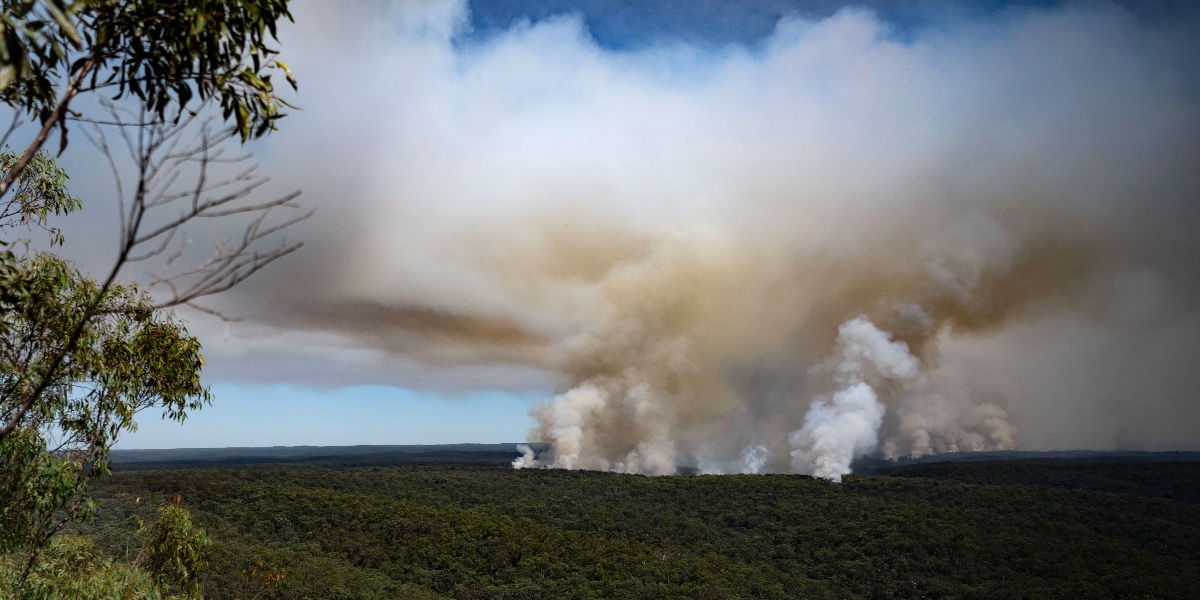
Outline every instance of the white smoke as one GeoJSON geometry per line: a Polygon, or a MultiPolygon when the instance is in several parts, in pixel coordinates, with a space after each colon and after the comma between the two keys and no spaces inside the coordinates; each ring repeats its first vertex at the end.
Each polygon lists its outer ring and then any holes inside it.
{"type": "Polygon", "coordinates": [[[916,377],[921,362],[910,354],[908,347],[905,343],[891,340],[891,336],[877,328],[866,316],[859,316],[844,323],[839,327],[838,344],[841,351],[841,361],[837,363],[837,380],[842,383],[855,384],[874,379],[895,380],[916,377]]]}
{"type": "Polygon", "coordinates": [[[555,397],[552,401],[534,409],[535,416],[544,424],[544,437],[553,444],[550,456],[539,464],[548,468],[609,470],[623,473],[672,474],[677,470],[675,445],[663,414],[664,406],[648,384],[628,382],[636,374],[630,372],[623,378],[598,377],[555,397]],[[595,434],[596,428],[613,426],[613,418],[624,419],[628,428],[621,430],[621,434],[637,441],[632,449],[620,456],[607,457],[600,450],[595,434]]]}
{"type": "Polygon", "coordinates": [[[536,454],[532,448],[526,444],[518,444],[516,448],[522,455],[512,462],[513,469],[537,468],[541,466],[541,462],[536,458],[536,454]]]}
{"type": "Polygon", "coordinates": [[[761,472],[766,465],[770,455],[770,450],[765,446],[758,443],[747,448],[743,457],[744,472],[756,474],[761,472]]]}
{"type": "Polygon", "coordinates": [[[640,442],[634,450],[630,451],[623,462],[615,463],[613,471],[624,473],[645,473],[659,475],[666,475],[673,474],[676,470],[676,455],[674,442],[669,439],[660,438],[649,441],[640,442]]]}
{"type": "Polygon", "coordinates": [[[879,401],[874,389],[865,383],[859,382],[835,393],[830,401],[817,400],[811,406],[805,417],[805,426],[789,435],[789,443],[797,449],[792,450],[793,468],[798,472],[839,481],[843,475],[850,472],[850,463],[856,457],[872,452],[878,444],[877,431],[882,423],[885,408],[879,401]]]}
{"type": "Polygon", "coordinates": [[[875,450],[878,445],[878,433],[886,410],[871,382],[877,385],[895,384],[918,375],[919,361],[910,354],[906,344],[892,340],[863,315],[841,324],[837,342],[841,356],[835,366],[834,379],[841,388],[828,399],[818,399],[812,403],[806,414],[803,427],[789,435],[793,469],[798,472],[840,481],[843,474],[849,473],[852,460],[875,450]]]}

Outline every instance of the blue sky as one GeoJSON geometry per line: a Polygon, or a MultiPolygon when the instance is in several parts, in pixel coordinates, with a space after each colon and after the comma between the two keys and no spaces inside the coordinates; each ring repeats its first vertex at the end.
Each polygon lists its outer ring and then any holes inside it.
{"type": "MultiPolygon", "coordinates": [[[[617,50],[635,50],[669,41],[711,49],[732,45],[755,48],[771,35],[782,17],[824,20],[848,6],[870,10],[893,29],[893,34],[902,39],[911,39],[923,29],[939,26],[956,19],[987,20],[1007,11],[1043,10],[1089,4],[1064,0],[916,0],[912,1],[866,0],[851,3],[836,0],[699,0],[688,2],[669,0],[646,0],[635,2],[613,2],[602,0],[490,0],[470,2],[470,40],[488,39],[524,21],[535,22],[565,14],[582,14],[589,33],[602,48],[617,50]]],[[[1105,2],[1152,21],[1194,18],[1199,7],[1193,2],[1165,0],[1105,2]]]]}
{"type": "Polygon", "coordinates": [[[431,394],[390,386],[353,386],[324,390],[280,384],[218,384],[211,386],[217,403],[193,414],[182,424],[145,415],[139,421],[139,430],[122,441],[120,448],[167,448],[312,445],[316,446],[465,443],[497,443],[523,440],[531,422],[526,413],[538,402],[546,400],[544,395],[480,391],[461,395],[431,394]]]}
{"type": "MultiPolygon", "coordinates": [[[[371,1],[337,3],[296,1],[295,23],[282,31],[281,48],[302,86],[280,131],[250,146],[273,180],[264,195],[299,189],[318,215],[290,233],[307,247],[210,304],[243,320],[229,325],[198,313],[181,313],[204,345],[215,402],[178,427],[146,412],[122,448],[440,443],[542,440],[577,446],[579,463],[649,472],[690,461],[728,470],[749,450],[766,447],[772,470],[792,470],[812,407],[831,403],[837,383],[828,366],[849,348],[839,329],[860,315],[909,347],[922,365],[917,375],[877,387],[883,416],[855,447],[907,453],[957,449],[1134,447],[1200,442],[1194,359],[1200,357],[1200,272],[1178,257],[1195,255],[1200,127],[1200,21],[1195,3],[1155,2],[759,2],[371,1]]],[[[66,253],[91,266],[107,247],[102,224],[112,209],[106,167],[80,142],[63,159],[89,208],[68,222],[66,253]]],[[[235,231],[235,224],[214,223],[204,241],[235,231]]]]}

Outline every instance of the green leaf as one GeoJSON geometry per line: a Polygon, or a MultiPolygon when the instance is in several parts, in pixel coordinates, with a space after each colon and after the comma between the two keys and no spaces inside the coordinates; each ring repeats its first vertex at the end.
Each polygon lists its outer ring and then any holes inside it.
{"type": "Polygon", "coordinates": [[[16,73],[16,67],[11,64],[0,69],[0,92],[2,92],[12,81],[15,77],[16,73]]]}
{"type": "Polygon", "coordinates": [[[78,49],[83,48],[83,40],[74,26],[66,14],[57,6],[55,2],[51,1],[44,3],[47,7],[56,23],[58,24],[62,32],[73,44],[78,49]]]}

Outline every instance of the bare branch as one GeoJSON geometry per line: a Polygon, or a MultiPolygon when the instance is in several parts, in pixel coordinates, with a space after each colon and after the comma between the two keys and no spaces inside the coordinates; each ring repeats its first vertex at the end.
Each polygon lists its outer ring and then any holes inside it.
{"type": "MultiPolygon", "coordinates": [[[[148,289],[162,288],[163,294],[156,294],[156,308],[186,306],[229,322],[239,319],[195,302],[199,299],[230,290],[268,265],[302,247],[301,243],[272,242],[280,233],[313,216],[313,210],[273,219],[278,210],[294,211],[300,208],[294,201],[299,191],[268,200],[246,202],[269,182],[245,154],[231,154],[222,146],[237,135],[232,128],[214,129],[211,121],[192,115],[158,120],[148,119],[145,110],[137,113],[104,101],[112,122],[94,120],[86,134],[93,145],[105,155],[116,184],[121,225],[117,258],[92,303],[83,311],[85,315],[100,314],[103,300],[127,264],[162,259],[161,270],[148,281],[148,289]],[[191,240],[188,230],[202,219],[242,220],[240,234],[214,246],[211,254],[201,261],[186,264],[191,240]],[[111,128],[125,148],[117,149],[110,146],[106,128],[111,128]],[[118,153],[128,157],[127,165],[118,159],[118,153]]],[[[35,399],[48,392],[56,373],[79,338],[90,316],[83,316],[63,347],[35,377],[13,377],[14,394],[26,381],[34,386],[5,417],[0,440],[23,422],[35,399]]]]}
{"type": "Polygon", "coordinates": [[[162,254],[170,243],[179,229],[172,229],[163,239],[161,244],[156,248],[148,251],[142,254],[128,256],[128,262],[141,262],[162,254]]]}
{"type": "Polygon", "coordinates": [[[192,302],[185,302],[180,305],[183,305],[193,309],[216,317],[225,322],[240,322],[243,320],[239,317],[232,317],[216,310],[205,307],[192,302]]]}
{"type": "Polygon", "coordinates": [[[14,111],[12,121],[6,129],[4,134],[0,138],[0,148],[4,148],[11,134],[17,129],[20,124],[20,114],[18,111],[14,111]]]}

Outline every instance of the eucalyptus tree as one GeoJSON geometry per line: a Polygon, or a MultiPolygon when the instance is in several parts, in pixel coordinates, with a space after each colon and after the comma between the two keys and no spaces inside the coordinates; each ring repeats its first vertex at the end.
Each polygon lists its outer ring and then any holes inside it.
{"type": "Polygon", "coordinates": [[[158,406],[166,417],[179,421],[211,399],[200,381],[200,346],[170,309],[186,305],[223,316],[195,301],[230,289],[266,265],[301,247],[284,239],[285,229],[310,215],[293,202],[298,192],[261,200],[255,195],[268,180],[237,145],[272,131],[289,106],[278,94],[271,77],[281,75],[295,89],[290,70],[273,47],[280,21],[292,19],[285,0],[0,0],[0,102],[11,115],[0,143],[0,554],[25,549],[32,566],[38,551],[64,522],[87,516],[93,507],[85,492],[88,478],[108,472],[108,453],[120,433],[135,428],[134,414],[158,406]],[[114,261],[93,280],[51,252],[64,238],[53,219],[83,205],[67,191],[67,176],[44,150],[52,140],[61,154],[78,131],[112,169],[120,218],[114,261]],[[237,222],[238,233],[199,254],[189,246],[197,224],[214,220],[237,222]],[[45,230],[51,251],[33,252],[22,231],[45,230]],[[151,277],[138,284],[126,281],[127,266],[145,265],[151,277]]]}
{"type": "Polygon", "coordinates": [[[0,392],[7,397],[18,397],[29,378],[23,376],[59,354],[67,356],[43,390],[41,397],[14,431],[0,442],[0,553],[42,546],[66,521],[89,517],[94,506],[84,493],[88,478],[108,473],[108,452],[121,433],[136,429],[135,415],[146,408],[161,407],[164,417],[183,422],[189,410],[200,409],[210,396],[200,381],[200,345],[169,310],[155,309],[149,296],[131,284],[113,284],[94,310],[98,313],[75,335],[78,313],[94,303],[100,287],[63,260],[43,252],[25,261],[20,270],[22,297],[6,306],[7,332],[0,340],[0,392]]]}
{"type": "Polygon", "coordinates": [[[35,117],[40,124],[38,134],[29,142],[16,166],[0,180],[1,196],[54,131],[58,131],[65,148],[70,120],[82,118],[71,110],[72,102],[81,95],[103,91],[116,98],[128,95],[139,101],[156,119],[176,118],[194,101],[217,100],[225,120],[232,120],[243,141],[273,129],[285,103],[276,95],[271,72],[280,69],[294,89],[295,83],[286,64],[277,59],[277,51],[269,47],[281,19],[292,19],[285,0],[0,0],[0,100],[14,109],[12,130],[22,117],[35,117]]]}
{"type": "MultiPolygon", "coordinates": [[[[111,165],[116,182],[121,223],[115,260],[89,300],[80,305],[60,350],[18,377],[22,381],[1,399],[0,441],[22,427],[57,375],[128,264],[158,260],[160,265],[149,283],[156,308],[186,305],[207,311],[195,300],[227,290],[271,262],[301,247],[275,235],[311,213],[269,221],[272,211],[296,209],[295,194],[254,202],[251,193],[268,181],[243,156],[233,156],[223,144],[232,137],[245,141],[273,130],[287,103],[277,95],[271,74],[280,72],[295,87],[289,70],[272,47],[280,20],[292,19],[285,0],[0,0],[0,100],[12,111],[12,120],[0,143],[5,143],[23,125],[35,125],[36,131],[6,162],[0,174],[0,204],[19,214],[22,206],[12,187],[23,182],[52,133],[58,132],[60,153],[67,147],[68,134],[77,125],[111,165]],[[246,216],[241,235],[186,264],[189,227],[202,220],[246,216]],[[84,113],[73,109],[82,96],[95,94],[104,110],[84,113]],[[129,157],[124,170],[116,164],[121,156],[129,157]]],[[[11,249],[0,257],[0,275],[17,269],[11,249]]],[[[0,299],[21,292],[2,282],[20,283],[20,277],[0,280],[0,299]]],[[[56,212],[73,208],[45,205],[56,212]]],[[[14,240],[4,237],[0,242],[11,246],[14,240]]]]}

